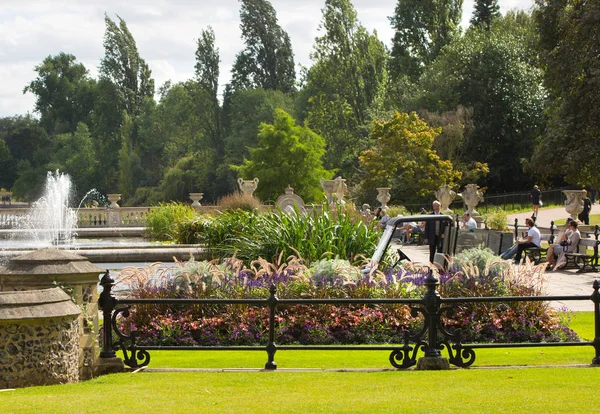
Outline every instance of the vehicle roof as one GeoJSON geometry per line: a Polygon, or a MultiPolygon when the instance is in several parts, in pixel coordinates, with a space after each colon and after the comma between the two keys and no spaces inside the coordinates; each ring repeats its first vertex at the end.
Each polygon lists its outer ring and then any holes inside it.
{"type": "Polygon", "coordinates": [[[421,215],[405,216],[400,216],[392,218],[387,221],[387,226],[396,226],[405,222],[436,221],[441,220],[445,221],[449,221],[451,226],[454,225],[454,218],[448,215],[444,215],[422,214],[421,215]]]}

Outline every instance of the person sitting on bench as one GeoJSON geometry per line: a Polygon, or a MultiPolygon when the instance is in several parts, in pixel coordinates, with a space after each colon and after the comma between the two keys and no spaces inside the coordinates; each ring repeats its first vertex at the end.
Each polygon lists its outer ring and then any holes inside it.
{"type": "Polygon", "coordinates": [[[539,248],[541,245],[541,234],[539,230],[535,225],[534,220],[528,217],[525,221],[526,225],[529,226],[529,230],[524,238],[517,241],[517,249],[515,259],[515,263],[519,263],[521,259],[523,251],[528,248],[532,248],[534,247],[539,248]]]}
{"type": "Polygon", "coordinates": [[[568,229],[562,236],[557,243],[549,246],[547,254],[547,260],[549,264],[549,269],[553,270],[557,270],[565,266],[566,262],[566,253],[570,253],[576,250],[581,238],[580,232],[578,229],[578,223],[571,219],[568,223],[568,229]],[[555,258],[555,252],[559,252],[559,256],[557,260],[555,258]]]}

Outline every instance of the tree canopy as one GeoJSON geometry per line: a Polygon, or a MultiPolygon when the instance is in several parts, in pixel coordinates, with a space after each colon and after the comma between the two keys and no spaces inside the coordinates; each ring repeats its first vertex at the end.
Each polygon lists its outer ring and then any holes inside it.
{"type": "Polygon", "coordinates": [[[273,124],[261,123],[260,128],[258,145],[250,150],[249,158],[240,166],[236,168],[239,172],[241,177],[248,179],[258,178],[260,183],[256,193],[262,200],[275,200],[279,195],[283,194],[288,185],[294,188],[295,192],[307,202],[316,202],[321,200],[323,193],[319,182],[320,178],[330,179],[334,174],[324,169],[322,163],[322,157],[325,151],[325,144],[323,139],[305,126],[296,125],[292,117],[281,109],[276,109],[273,124]]]}

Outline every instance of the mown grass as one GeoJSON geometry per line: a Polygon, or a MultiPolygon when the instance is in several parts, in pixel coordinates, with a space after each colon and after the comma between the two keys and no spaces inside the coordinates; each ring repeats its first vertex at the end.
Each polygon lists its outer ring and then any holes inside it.
{"type": "MultiPolygon", "coordinates": [[[[594,354],[593,347],[567,347],[505,350],[478,350],[475,368],[444,371],[374,371],[360,372],[306,371],[290,372],[280,368],[390,368],[387,362],[387,352],[331,351],[280,351],[276,355],[280,370],[273,372],[226,371],[222,372],[143,372],[108,375],[78,384],[26,388],[0,393],[3,413],[102,413],[106,412],[149,413],[201,412],[206,413],[238,412],[243,413],[340,413],[344,412],[363,413],[413,412],[426,413],[482,412],[493,413],[518,412],[592,412],[600,399],[596,385],[600,378],[600,369],[584,367],[538,367],[544,365],[589,364],[594,354]],[[539,366],[531,369],[518,368],[514,365],[539,366]],[[512,365],[511,367],[491,369],[494,365],[512,365]]],[[[152,352],[151,367],[262,367],[267,358],[264,352],[152,352]]],[[[576,312],[569,325],[584,339],[591,339],[594,333],[592,312],[576,312]]]]}

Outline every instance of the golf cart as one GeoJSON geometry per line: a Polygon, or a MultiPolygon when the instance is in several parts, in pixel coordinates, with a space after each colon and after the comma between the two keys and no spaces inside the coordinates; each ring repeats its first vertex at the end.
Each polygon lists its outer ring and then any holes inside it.
{"type": "Polygon", "coordinates": [[[403,261],[412,261],[402,249],[403,246],[399,243],[393,243],[397,230],[403,227],[404,223],[413,222],[431,222],[440,221],[447,222],[444,233],[444,237],[441,240],[442,246],[441,250],[437,253],[434,259],[434,263],[443,268],[446,266],[445,255],[455,255],[457,238],[457,228],[454,220],[451,216],[445,215],[417,215],[413,216],[401,216],[393,218],[388,221],[368,267],[366,271],[379,267],[384,256],[391,244],[399,249],[397,251],[399,258],[394,267],[403,261]]]}

